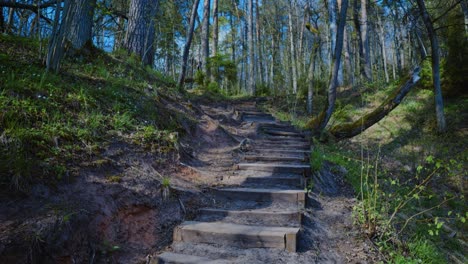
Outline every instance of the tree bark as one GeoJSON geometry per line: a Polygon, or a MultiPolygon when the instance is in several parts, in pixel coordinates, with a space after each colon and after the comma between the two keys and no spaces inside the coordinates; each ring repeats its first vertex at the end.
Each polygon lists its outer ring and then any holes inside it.
{"type": "MultiPolygon", "coordinates": [[[[13,18],[15,9],[12,7],[10,7],[8,13],[8,18],[6,23],[5,32],[6,33],[10,33],[11,31],[11,30],[13,23],[13,18]]],[[[16,0],[12,1],[15,2],[15,1],[16,0]]]]}
{"type": "Polygon", "coordinates": [[[209,30],[210,8],[210,0],[205,0],[204,3],[203,14],[201,39],[202,61],[202,66],[203,72],[204,72],[207,79],[205,80],[209,80],[210,76],[210,72],[209,65],[208,66],[210,52],[209,51],[209,30]]]}
{"type": "Polygon", "coordinates": [[[155,31],[155,17],[158,7],[159,0],[131,0],[129,10],[129,16],[127,32],[125,37],[124,46],[130,53],[134,53],[141,59],[143,64],[146,65],[153,66],[155,49],[154,45],[155,31]]]}
{"type": "Polygon", "coordinates": [[[213,55],[216,56],[218,51],[219,28],[218,9],[218,4],[219,0],[213,0],[213,55]]]}
{"type": "Polygon", "coordinates": [[[186,41],[183,52],[182,59],[181,73],[180,73],[178,81],[178,85],[179,89],[183,89],[184,82],[188,64],[188,60],[190,51],[191,43],[192,43],[195,24],[195,21],[197,17],[197,12],[200,0],[195,0],[192,7],[188,31],[187,29],[186,41]]]}
{"type": "Polygon", "coordinates": [[[419,75],[420,69],[418,66],[413,72],[409,80],[402,86],[397,90],[386,100],[378,107],[370,113],[367,114],[355,121],[351,123],[339,125],[333,127],[328,131],[337,139],[341,139],[350,138],[355,136],[361,133],[379,121],[390,113],[394,109],[399,105],[404,98],[420,79],[419,75]]]}
{"type": "Polygon", "coordinates": [[[261,84],[263,84],[265,80],[264,75],[264,70],[263,72],[264,66],[263,53],[262,49],[263,45],[262,44],[260,19],[259,4],[259,0],[256,0],[255,2],[256,18],[255,16],[256,32],[256,36],[257,58],[257,62],[258,62],[256,67],[257,69],[257,75],[261,84]]]}
{"type": "Polygon", "coordinates": [[[347,84],[355,85],[354,84],[354,73],[353,69],[352,64],[350,53],[350,46],[348,38],[348,32],[347,27],[345,27],[344,32],[344,45],[344,54],[345,60],[346,76],[346,80],[347,84]]]}
{"type": "Polygon", "coordinates": [[[461,7],[464,15],[465,33],[468,35],[468,0],[461,0],[460,5],[461,3],[461,7]]]}
{"type": "Polygon", "coordinates": [[[338,84],[338,72],[340,67],[341,61],[341,55],[343,44],[344,33],[344,29],[346,22],[346,16],[348,5],[348,0],[343,0],[342,3],[336,37],[336,43],[335,50],[332,62],[332,70],[328,90],[327,99],[324,111],[318,116],[316,120],[309,124],[312,128],[317,129],[320,133],[324,130],[328,123],[334,110],[335,106],[336,96],[336,92],[338,84]]]}
{"type": "Polygon", "coordinates": [[[334,56],[336,41],[337,26],[336,24],[337,20],[336,16],[337,8],[337,0],[327,0],[328,6],[328,18],[329,22],[330,42],[330,50],[332,58],[334,56]]]}
{"type": "Polygon", "coordinates": [[[72,15],[69,28],[66,33],[66,38],[71,44],[73,48],[77,50],[82,49],[86,45],[92,45],[92,32],[94,11],[96,3],[96,0],[75,0],[74,2],[72,15]]]}
{"type": "Polygon", "coordinates": [[[443,100],[441,88],[440,73],[440,63],[439,44],[437,36],[433,26],[432,21],[428,13],[425,5],[424,0],[417,0],[418,7],[423,20],[427,30],[431,45],[432,72],[433,77],[433,81],[435,100],[436,115],[438,130],[440,132],[445,132],[446,126],[444,111],[443,100]]]}
{"type": "Polygon", "coordinates": [[[385,31],[384,31],[382,22],[379,14],[377,14],[378,20],[378,24],[380,32],[379,37],[381,45],[381,49],[383,60],[383,66],[385,75],[385,79],[388,84],[389,80],[389,76],[387,66],[387,57],[385,43],[385,31]]]}
{"type": "Polygon", "coordinates": [[[297,94],[298,85],[297,84],[297,72],[296,57],[295,42],[294,38],[293,21],[293,5],[292,0],[290,3],[288,17],[289,34],[290,40],[290,52],[291,58],[290,56],[292,74],[293,94],[297,94]]]}
{"type": "Polygon", "coordinates": [[[308,83],[307,104],[307,112],[310,116],[311,115],[313,111],[313,100],[314,80],[314,75],[317,57],[319,47],[321,45],[319,41],[316,43],[314,43],[314,47],[311,55],[311,59],[308,72],[308,83]]]}
{"type": "Polygon", "coordinates": [[[60,64],[65,52],[66,34],[71,23],[72,12],[73,8],[74,1],[70,0],[65,0],[62,15],[58,5],[55,11],[54,21],[51,38],[48,45],[48,50],[46,58],[46,67],[47,71],[51,70],[57,73],[60,69],[61,64],[60,64]],[[59,22],[61,16],[61,22],[59,22]]]}
{"type": "Polygon", "coordinates": [[[4,20],[4,14],[3,16],[4,8],[2,7],[0,7],[0,32],[4,32],[5,31],[4,20]]]}
{"type": "Polygon", "coordinates": [[[367,18],[367,0],[360,0],[360,5],[361,3],[360,9],[358,3],[359,0],[355,0],[354,5],[354,21],[359,41],[360,68],[360,73],[363,78],[368,81],[372,81],[372,74],[370,58],[369,43],[368,37],[367,18]]]}
{"type": "Polygon", "coordinates": [[[255,64],[254,43],[253,12],[253,0],[248,0],[248,11],[247,30],[248,54],[249,58],[248,67],[248,88],[250,92],[251,95],[255,95],[256,91],[255,82],[255,64]]]}

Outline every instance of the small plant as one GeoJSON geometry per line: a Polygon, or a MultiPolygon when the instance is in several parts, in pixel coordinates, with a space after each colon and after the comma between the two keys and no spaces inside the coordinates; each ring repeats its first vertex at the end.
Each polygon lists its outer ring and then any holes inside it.
{"type": "Polygon", "coordinates": [[[122,113],[118,113],[113,116],[113,120],[112,118],[114,128],[119,131],[126,131],[133,126],[133,119],[130,113],[129,112],[126,112],[122,113]]]}
{"type": "Polygon", "coordinates": [[[107,177],[107,181],[113,183],[120,183],[122,180],[122,176],[120,175],[112,175],[107,177]]]}
{"type": "Polygon", "coordinates": [[[312,172],[317,172],[321,170],[323,165],[324,159],[324,155],[317,145],[313,148],[313,149],[310,155],[310,160],[311,168],[312,172]]]}
{"type": "Polygon", "coordinates": [[[161,188],[162,196],[163,200],[167,200],[170,194],[170,178],[168,177],[163,177],[161,183],[161,188]]]}

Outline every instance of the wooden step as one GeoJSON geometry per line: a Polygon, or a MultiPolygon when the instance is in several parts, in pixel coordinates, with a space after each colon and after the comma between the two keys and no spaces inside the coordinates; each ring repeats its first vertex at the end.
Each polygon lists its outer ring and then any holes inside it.
{"type": "Polygon", "coordinates": [[[238,113],[242,114],[244,116],[265,116],[274,117],[271,114],[259,111],[242,111],[238,113]]]}
{"type": "Polygon", "coordinates": [[[205,208],[200,210],[199,220],[208,221],[214,221],[233,222],[239,224],[247,224],[275,226],[300,227],[301,224],[302,214],[299,210],[294,210],[262,209],[240,210],[232,210],[205,208]]]}
{"type": "Polygon", "coordinates": [[[308,142],[304,142],[291,140],[278,141],[262,140],[255,140],[254,143],[254,145],[265,145],[281,147],[297,147],[295,146],[302,148],[310,148],[310,144],[308,142]]]}
{"type": "Polygon", "coordinates": [[[291,252],[295,252],[298,232],[300,228],[292,227],[274,227],[264,226],[242,225],[230,223],[216,222],[206,222],[186,221],[174,229],[174,241],[214,244],[239,247],[242,248],[272,248],[285,249],[291,252]]]}
{"type": "Polygon", "coordinates": [[[217,195],[225,198],[230,200],[239,201],[269,202],[276,203],[285,203],[292,204],[299,208],[304,208],[305,204],[305,196],[306,192],[303,190],[289,190],[271,189],[249,188],[227,188],[223,189],[214,189],[213,192],[217,195]]]}
{"type": "Polygon", "coordinates": [[[241,170],[250,170],[259,171],[276,172],[301,173],[307,170],[310,170],[310,165],[308,164],[298,164],[278,163],[239,163],[238,165],[237,163],[237,168],[241,170]]]}
{"type": "Polygon", "coordinates": [[[264,130],[263,133],[271,135],[287,136],[292,137],[300,137],[304,138],[305,136],[305,134],[297,132],[284,131],[280,130],[264,130]]]}
{"type": "Polygon", "coordinates": [[[170,252],[165,252],[159,255],[158,256],[156,262],[152,261],[149,263],[154,264],[225,264],[232,263],[226,260],[213,260],[203,257],[195,256],[191,255],[181,254],[170,252]]]}
{"type": "Polygon", "coordinates": [[[273,123],[275,122],[275,118],[271,116],[270,117],[264,116],[242,116],[242,120],[246,122],[250,122],[267,123],[273,123]]]}
{"type": "Polygon", "coordinates": [[[272,161],[285,162],[289,161],[296,162],[304,162],[308,160],[304,155],[255,155],[247,155],[249,156],[244,156],[244,160],[249,161],[272,161]]]}
{"type": "Polygon", "coordinates": [[[287,186],[293,188],[299,188],[303,189],[305,184],[305,180],[303,176],[298,174],[293,174],[291,175],[287,175],[283,176],[279,175],[277,176],[273,175],[273,176],[248,177],[240,184],[243,186],[256,185],[264,187],[271,186],[287,186]]]}
{"type": "Polygon", "coordinates": [[[262,146],[255,146],[253,152],[260,153],[266,153],[275,154],[279,153],[286,154],[288,153],[299,154],[307,155],[311,153],[312,152],[308,149],[309,150],[302,149],[284,148],[278,149],[280,148],[274,148],[262,146]]]}
{"type": "Polygon", "coordinates": [[[256,140],[274,141],[277,142],[298,142],[310,144],[310,141],[304,138],[297,137],[279,136],[266,136],[255,139],[256,140]]]}
{"type": "Polygon", "coordinates": [[[310,146],[308,145],[285,145],[281,144],[261,143],[256,143],[254,144],[253,145],[254,149],[258,149],[259,150],[263,149],[283,151],[292,150],[300,150],[304,151],[306,150],[310,150],[310,146]]]}

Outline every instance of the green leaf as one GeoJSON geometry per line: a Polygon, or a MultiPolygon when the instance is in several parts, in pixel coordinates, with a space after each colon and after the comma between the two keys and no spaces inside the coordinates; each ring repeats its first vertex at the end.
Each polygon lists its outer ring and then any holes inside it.
{"type": "Polygon", "coordinates": [[[430,236],[434,236],[434,234],[433,230],[428,230],[430,236]]]}
{"type": "Polygon", "coordinates": [[[430,164],[434,162],[434,157],[431,155],[426,158],[426,162],[430,163],[430,164]]]}
{"type": "Polygon", "coordinates": [[[417,168],[417,172],[420,173],[423,168],[420,164],[417,168]]]}

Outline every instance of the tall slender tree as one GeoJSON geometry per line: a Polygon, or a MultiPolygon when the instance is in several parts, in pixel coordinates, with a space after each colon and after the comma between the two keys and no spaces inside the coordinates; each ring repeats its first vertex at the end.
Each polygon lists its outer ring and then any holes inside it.
{"type": "Polygon", "coordinates": [[[319,132],[323,131],[327,125],[333,113],[335,107],[336,97],[336,92],[338,84],[338,74],[341,62],[342,51],[344,34],[344,29],[346,22],[346,17],[348,5],[348,0],[342,0],[338,26],[337,30],[335,51],[332,62],[332,71],[330,76],[330,80],[328,90],[327,99],[324,111],[320,114],[317,121],[316,126],[319,132]]]}
{"type": "Polygon", "coordinates": [[[418,8],[426,28],[430,40],[431,46],[432,75],[433,85],[434,87],[435,103],[437,124],[439,132],[444,132],[446,129],[446,124],[444,112],[443,100],[441,88],[440,71],[440,59],[439,42],[430,16],[427,10],[425,5],[424,0],[417,0],[418,8]]]}
{"type": "Polygon", "coordinates": [[[370,57],[369,42],[368,36],[367,15],[367,0],[354,0],[354,21],[357,32],[359,43],[360,71],[361,77],[368,81],[372,81],[372,73],[370,57]]]}
{"type": "Polygon", "coordinates": [[[201,61],[203,71],[205,74],[208,79],[210,75],[209,62],[208,64],[210,54],[209,49],[209,28],[210,20],[210,7],[211,1],[209,0],[205,0],[204,2],[202,26],[201,41],[201,48],[202,56],[201,61]]]}
{"type": "Polygon", "coordinates": [[[295,1],[290,1],[288,12],[288,20],[290,48],[290,61],[291,65],[292,81],[293,94],[297,94],[298,87],[297,80],[297,63],[296,54],[295,39],[294,35],[293,18],[293,9],[295,1]]]}
{"type": "Polygon", "coordinates": [[[186,71],[187,71],[188,61],[190,50],[191,44],[193,39],[193,35],[195,26],[195,21],[197,17],[197,12],[200,0],[195,0],[192,7],[188,31],[187,29],[186,41],[183,52],[181,70],[178,81],[178,86],[180,90],[181,88],[182,90],[185,79],[186,71]]]}
{"type": "Polygon", "coordinates": [[[248,4],[247,2],[248,8],[247,29],[248,55],[249,59],[248,66],[248,89],[250,93],[250,94],[255,95],[256,91],[255,82],[255,71],[254,38],[254,30],[253,21],[254,17],[253,12],[253,0],[248,0],[248,4]]]}

